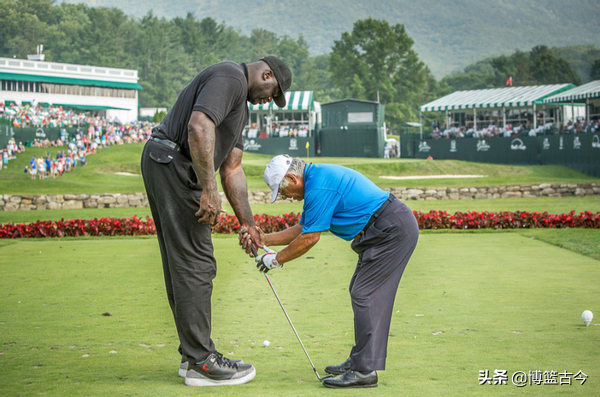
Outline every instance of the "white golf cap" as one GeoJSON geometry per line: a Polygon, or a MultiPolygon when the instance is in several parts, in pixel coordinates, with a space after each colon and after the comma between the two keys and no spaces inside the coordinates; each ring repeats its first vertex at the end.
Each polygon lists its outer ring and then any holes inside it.
{"type": "Polygon", "coordinates": [[[273,158],[266,167],[264,174],[264,180],[269,187],[272,191],[272,195],[271,204],[275,201],[278,195],[279,190],[279,186],[281,182],[284,178],[292,162],[292,158],[287,155],[278,155],[273,158]]]}

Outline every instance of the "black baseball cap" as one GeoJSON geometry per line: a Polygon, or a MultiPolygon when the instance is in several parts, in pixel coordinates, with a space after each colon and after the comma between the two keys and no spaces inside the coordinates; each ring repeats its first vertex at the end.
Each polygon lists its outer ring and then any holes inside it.
{"type": "Polygon", "coordinates": [[[266,62],[269,66],[273,72],[278,83],[279,87],[279,95],[273,99],[277,106],[281,108],[285,107],[286,103],[285,92],[288,91],[291,86],[292,82],[292,75],[290,70],[285,63],[278,58],[274,56],[268,56],[260,59],[260,60],[266,62]]]}

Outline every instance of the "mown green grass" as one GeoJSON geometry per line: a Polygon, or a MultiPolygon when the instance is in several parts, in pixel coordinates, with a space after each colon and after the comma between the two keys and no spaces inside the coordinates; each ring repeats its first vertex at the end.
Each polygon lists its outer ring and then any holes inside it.
{"type": "Polygon", "coordinates": [[[86,193],[131,193],[144,191],[143,181],[140,175],[140,159],[142,144],[130,144],[132,145],[113,146],[106,149],[98,150],[97,154],[87,156],[87,163],[85,167],[78,166],[76,170],[63,174],[62,178],[39,180],[31,180],[29,175],[24,174],[24,168],[29,162],[33,156],[44,156],[49,152],[53,158],[59,150],[66,150],[66,148],[27,148],[26,152],[18,155],[17,159],[10,161],[7,169],[0,172],[0,190],[4,194],[62,194],[71,193],[75,194],[86,193]],[[139,175],[137,176],[127,176],[115,175],[116,172],[126,172],[139,175]]]}
{"type": "MultiPolygon", "coordinates": [[[[306,159],[310,162],[339,164],[358,170],[382,187],[422,187],[445,186],[451,187],[518,184],[553,183],[583,183],[600,182],[600,180],[563,166],[520,166],[473,163],[451,160],[438,160],[434,161],[406,159],[330,158],[330,157],[306,159]],[[380,178],[380,176],[414,176],[417,175],[485,175],[485,178],[463,179],[441,179],[393,180],[380,178]]],[[[22,172],[32,156],[44,155],[48,151],[54,157],[58,148],[39,149],[32,147],[9,163],[9,169],[0,171],[0,192],[7,194],[121,193],[143,192],[144,188],[139,165],[143,143],[111,147],[99,150],[97,154],[88,156],[88,166],[66,174],[61,179],[31,180],[22,172]],[[125,172],[139,176],[116,175],[115,172],[125,172]]],[[[248,179],[249,190],[267,190],[263,177],[264,168],[272,156],[247,153],[244,156],[244,169],[248,179]]]]}
{"type": "Polygon", "coordinates": [[[542,241],[553,245],[562,248],[584,255],[588,256],[600,261],[600,230],[578,229],[555,229],[545,230],[538,229],[534,230],[524,230],[520,231],[523,236],[542,241]]]}
{"type": "MultiPolygon", "coordinates": [[[[174,326],[165,295],[156,238],[121,238],[1,241],[0,248],[0,369],[3,395],[136,395],[159,396],[188,395],[329,395],[334,392],[320,386],[267,284],[237,245],[235,236],[221,236],[214,239],[219,268],[213,296],[213,335],[218,350],[256,365],[258,375],[249,385],[198,390],[184,387],[177,373],[179,360],[174,326]],[[265,339],[272,341],[269,349],[260,346],[265,339]]],[[[514,232],[488,233],[423,233],[416,251],[404,275],[396,300],[389,343],[387,370],[380,372],[380,387],[369,393],[415,396],[452,395],[594,395],[600,385],[600,322],[584,327],[579,316],[586,308],[600,314],[597,284],[600,274],[598,261],[514,232]],[[584,371],[589,377],[585,385],[531,386],[520,389],[510,384],[499,386],[478,386],[480,369],[516,371],[584,371]]],[[[346,242],[328,235],[307,255],[270,275],[318,369],[345,360],[353,340],[352,315],[347,288],[357,258],[346,242]]],[[[346,390],[339,395],[365,395],[363,390],[346,390]]]]}

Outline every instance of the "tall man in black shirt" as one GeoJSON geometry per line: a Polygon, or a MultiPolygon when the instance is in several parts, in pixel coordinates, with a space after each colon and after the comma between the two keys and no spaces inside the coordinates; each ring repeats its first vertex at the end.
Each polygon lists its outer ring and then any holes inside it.
{"type": "Polygon", "coordinates": [[[278,58],[270,56],[248,65],[225,61],[206,68],[186,86],[161,124],[155,127],[142,155],[141,166],[149,202],[157,231],[168,298],[174,317],[180,343],[179,350],[182,356],[179,375],[185,378],[185,384],[191,386],[236,385],[248,382],[255,377],[255,368],[238,360],[231,360],[218,353],[211,338],[211,305],[212,281],[216,274],[216,267],[211,236],[211,226],[217,223],[221,213],[221,202],[214,173],[219,171],[224,192],[241,224],[241,229],[247,230],[256,246],[262,245],[248,200],[246,177],[241,165],[242,153],[242,132],[249,118],[247,102],[262,104],[273,100],[280,108],[286,105],[285,93],[291,86],[292,77],[289,68],[278,58]]]}

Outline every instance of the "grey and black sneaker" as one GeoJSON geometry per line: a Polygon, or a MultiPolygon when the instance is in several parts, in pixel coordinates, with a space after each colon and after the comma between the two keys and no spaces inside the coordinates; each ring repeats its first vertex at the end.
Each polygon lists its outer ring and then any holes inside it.
{"type": "MultiPolygon", "coordinates": [[[[185,378],[189,365],[188,361],[181,361],[178,373],[179,377],[185,378]]],[[[237,359],[232,359],[222,356],[222,354],[217,352],[215,352],[216,354],[221,356],[223,360],[228,360],[234,363],[243,364],[244,364],[243,360],[237,359]]]]}
{"type": "Polygon", "coordinates": [[[225,358],[220,353],[212,353],[206,360],[193,364],[191,362],[186,373],[185,382],[186,386],[210,386],[233,385],[238,385],[246,383],[252,380],[256,374],[255,368],[251,364],[237,363],[225,358]]]}

